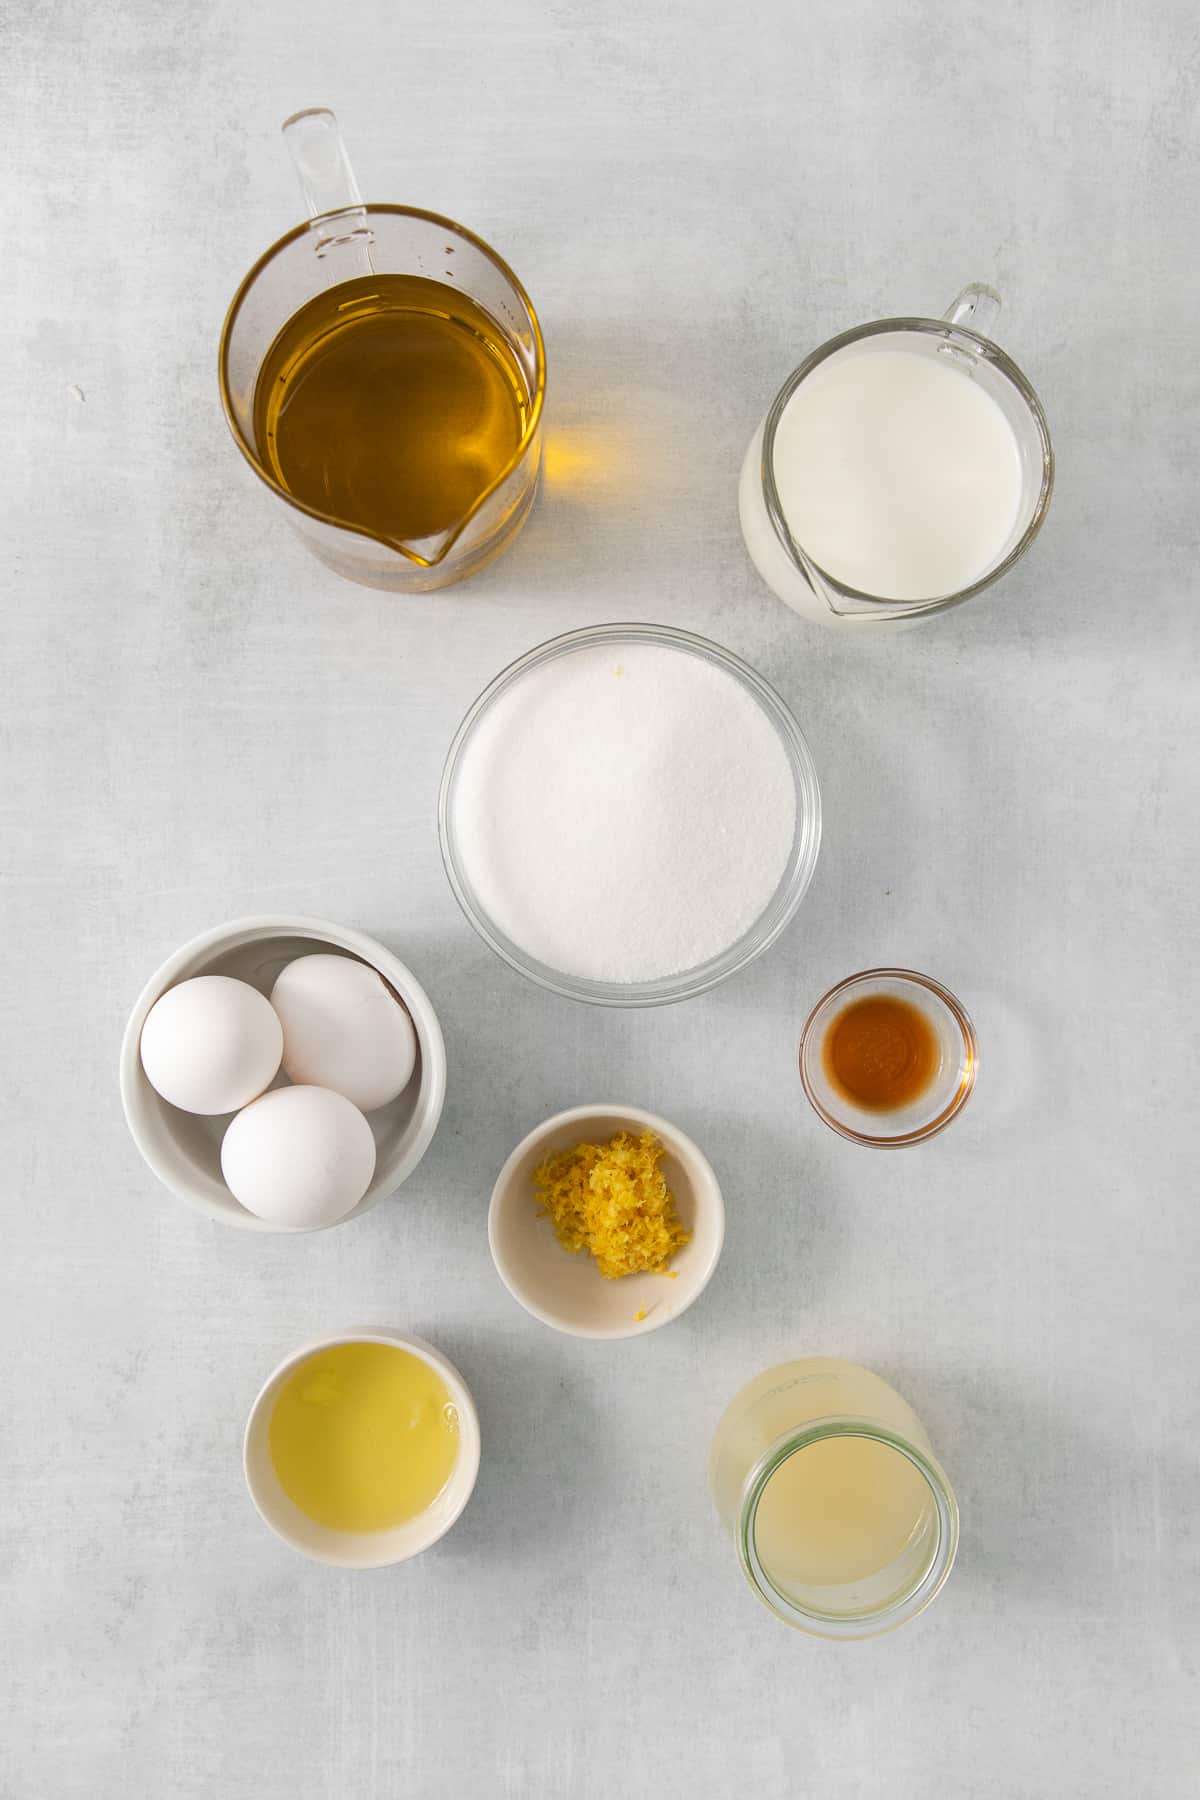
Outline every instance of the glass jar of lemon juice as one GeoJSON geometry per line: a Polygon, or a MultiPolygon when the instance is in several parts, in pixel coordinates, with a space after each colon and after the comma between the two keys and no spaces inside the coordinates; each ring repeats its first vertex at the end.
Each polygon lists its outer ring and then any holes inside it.
{"type": "Polygon", "coordinates": [[[929,1604],[949,1574],[957,1549],[958,1515],[954,1495],[918,1417],[894,1389],[866,1368],[833,1359],[811,1358],[774,1366],[741,1389],[720,1420],[713,1443],[710,1478],[718,1513],[735,1541],[742,1569],[755,1592],[780,1619],[816,1635],[849,1639],[876,1635],[907,1621],[929,1604]]]}

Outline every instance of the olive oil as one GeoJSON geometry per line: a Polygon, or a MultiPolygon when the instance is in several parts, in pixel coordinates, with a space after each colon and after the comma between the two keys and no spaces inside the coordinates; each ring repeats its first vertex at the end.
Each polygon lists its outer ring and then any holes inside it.
{"type": "Polygon", "coordinates": [[[391,1529],[418,1516],[432,1505],[453,1474],[459,1447],[458,1416],[439,1372],[421,1358],[397,1346],[361,1341],[337,1344],[305,1358],[286,1378],[275,1402],[268,1428],[269,1455],[282,1490],[302,1512],[321,1525],[346,1533],[391,1529]]]}
{"type": "Polygon", "coordinates": [[[295,499],[336,520],[406,544],[452,531],[505,470],[523,441],[530,405],[522,368],[495,319],[449,284],[411,275],[384,274],[342,283],[311,299],[284,325],[262,363],[255,390],[254,429],[258,450],[271,474],[295,499]]]}
{"type": "Polygon", "coordinates": [[[822,1060],[827,1080],[851,1103],[870,1112],[894,1112],[920,1098],[938,1074],[939,1044],[933,1027],[915,1004],[891,995],[879,994],[852,1002],[835,1017],[822,1044],[822,1060]]]}

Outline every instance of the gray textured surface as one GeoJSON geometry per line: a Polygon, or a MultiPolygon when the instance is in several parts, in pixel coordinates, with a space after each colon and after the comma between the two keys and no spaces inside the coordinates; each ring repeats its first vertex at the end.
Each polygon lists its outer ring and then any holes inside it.
{"type": "Polygon", "coordinates": [[[0,1791],[7,1796],[416,1796],[426,1800],[590,1800],[608,1796],[1173,1796],[1194,1793],[1198,1732],[1194,1063],[1195,870],[1185,855],[1195,761],[1197,41],[1192,7],[841,5],[350,4],[65,7],[35,0],[0,15],[5,124],[3,307],[4,910],[3,1597],[0,1791]],[[649,1016],[600,1015],[539,994],[493,962],[456,913],[437,859],[433,799],[445,745],[466,703],[505,660],[560,628],[626,615],[700,628],[754,661],[783,690],[810,736],[828,805],[825,851],[801,918],[765,963],[704,1001],[649,1016]],[[215,399],[215,340],[242,270],[299,212],[276,126],[298,104],[338,109],[366,192],[459,215],[509,253],[541,308],[551,359],[550,437],[560,470],[517,549],[470,588],[406,602],[343,586],[306,557],[237,462],[215,399]],[[181,940],[224,917],[282,907],[360,924],[409,958],[442,1011],[452,1066],[445,1124],[412,1186],[356,1226],[309,1240],[264,1240],[208,1226],[155,1188],[123,1131],[113,1072],[123,1018],[145,975],[181,940]],[[831,331],[884,312],[936,311],[972,276],[1005,291],[1001,338],[1040,388],[1057,441],[1061,482],[1042,542],[1004,589],[922,632],[864,646],[805,628],[757,584],[739,544],[733,485],[745,439],[788,366],[831,331]],[[921,1412],[961,1494],[960,1566],[933,1611],[897,1637],[844,1649],[793,1636],[754,1604],[709,1508],[703,1471],[712,1424],[736,1385],[772,1360],[812,1351],[859,1357],[890,1375],[921,1412]],[[308,1333],[374,1319],[427,1333],[459,1361],[480,1400],[486,1455],[475,1501],[448,1541],[411,1567],[359,1578],[305,1565],[261,1529],[240,1486],[239,1433],[259,1379],[308,1333]],[[566,1342],[519,1313],[491,1272],[483,1224],[491,1175],[528,1125],[555,1107],[612,1094],[663,1111],[695,1134],[724,1177],[730,1224],[724,1263],[703,1302],[671,1329],[626,1346],[566,1342]],[[985,1072],[963,1121],[919,1152],[877,1156],[841,1143],[805,1111],[793,1061],[809,1001],[850,968],[894,958],[946,979],[976,1014],[985,1072]]]}

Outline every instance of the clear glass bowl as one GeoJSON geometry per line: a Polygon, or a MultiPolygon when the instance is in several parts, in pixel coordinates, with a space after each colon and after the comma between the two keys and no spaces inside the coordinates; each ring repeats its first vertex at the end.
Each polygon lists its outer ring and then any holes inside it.
{"type": "Polygon", "coordinates": [[[820,845],[821,815],[818,781],[809,748],[792,714],[774,689],[750,666],[712,641],[685,631],[655,625],[620,623],[575,630],[538,646],[503,670],[477,699],[464,718],[449,748],[439,795],[439,836],[446,874],[462,910],[482,939],[512,968],[539,985],[561,995],[597,1005],[635,1007],[667,1004],[703,993],[749,964],[775,941],[795,915],[812,877],[820,845]],[[455,820],[457,785],[465,752],[482,719],[501,695],[535,668],[595,645],[653,644],[697,656],[730,674],[760,707],[774,727],[787,754],[795,785],[796,823],[788,862],[771,900],[752,926],[722,953],[693,968],[653,980],[623,983],[593,979],[563,972],[532,957],[497,927],[474,893],[459,852],[455,820]]]}
{"type": "Polygon", "coordinates": [[[800,1040],[800,1071],[804,1090],[815,1111],[831,1129],[854,1142],[877,1147],[897,1147],[921,1142],[944,1129],[966,1105],[976,1081],[979,1051],[974,1026],[964,1007],[948,989],[929,977],[906,969],[878,968],[848,977],[826,993],[813,1009],[805,1023],[800,1040]],[[938,1067],[927,1089],[909,1104],[893,1112],[880,1112],[857,1107],[830,1082],[823,1065],[823,1047],[827,1033],[839,1013],[852,1002],[876,996],[889,996],[908,1002],[922,1014],[935,1034],[939,1052],[938,1067]]]}

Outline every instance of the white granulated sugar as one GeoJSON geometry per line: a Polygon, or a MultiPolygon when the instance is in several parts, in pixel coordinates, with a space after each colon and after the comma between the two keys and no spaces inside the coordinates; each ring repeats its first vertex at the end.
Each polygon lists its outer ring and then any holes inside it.
{"type": "Polygon", "coordinates": [[[734,944],[767,907],[787,866],[794,835],[796,806],[793,774],[784,745],[764,710],[730,674],[692,653],[646,643],[583,648],[526,673],[498,698],[478,726],[462,761],[455,808],[456,836],[465,873],[487,915],[523,951],[567,975],[618,982],[653,980],[694,968],[734,944]]]}

